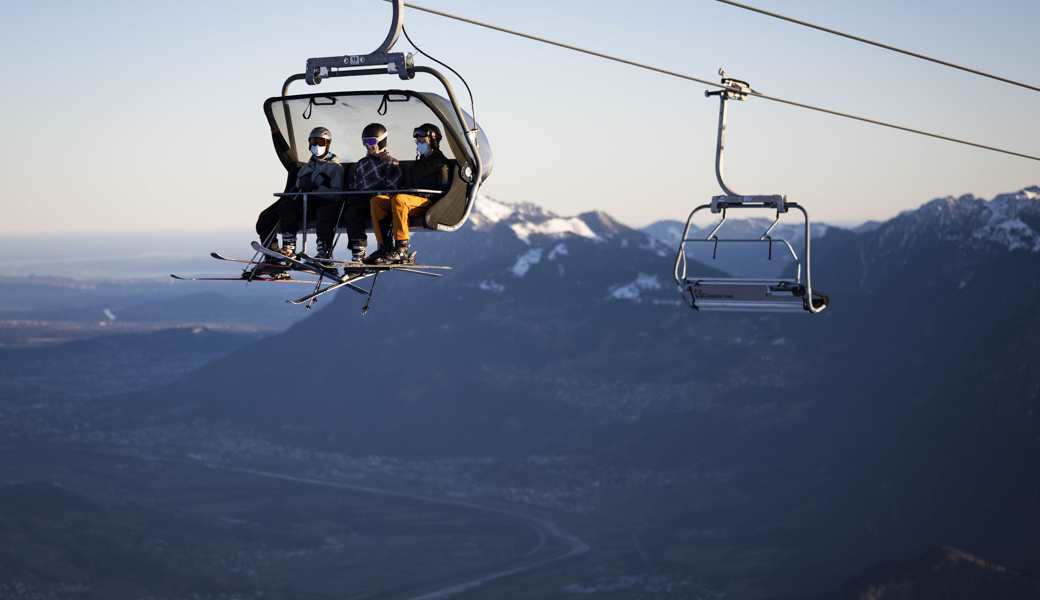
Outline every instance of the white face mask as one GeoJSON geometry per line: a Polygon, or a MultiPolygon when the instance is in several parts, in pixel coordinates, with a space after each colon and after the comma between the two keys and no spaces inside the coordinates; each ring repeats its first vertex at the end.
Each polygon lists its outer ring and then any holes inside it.
{"type": "Polygon", "coordinates": [[[328,146],[310,145],[310,151],[314,157],[320,157],[326,154],[328,146]]]}

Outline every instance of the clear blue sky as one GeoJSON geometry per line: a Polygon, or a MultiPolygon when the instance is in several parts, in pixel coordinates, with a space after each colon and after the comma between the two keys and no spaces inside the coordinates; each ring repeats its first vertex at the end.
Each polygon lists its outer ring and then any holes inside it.
{"type": "MultiPolygon", "coordinates": [[[[273,153],[260,105],[311,56],[369,52],[384,37],[390,6],[376,0],[291,4],[263,0],[212,2],[31,2],[6,4],[0,30],[4,92],[0,97],[0,126],[4,132],[0,227],[4,232],[89,229],[248,229],[285,177],[273,153]]],[[[486,191],[504,200],[537,202],[563,214],[601,208],[632,224],[683,216],[691,206],[716,192],[711,166],[717,104],[704,98],[702,86],[669,79],[412,11],[405,21],[417,42],[464,73],[477,94],[477,114],[495,149],[496,169],[486,191]]],[[[421,0],[424,4],[649,62],[710,79],[720,66],[766,93],[870,115],[1032,153],[1040,153],[1040,95],[871,48],[705,0],[621,2],[602,0],[495,2],[472,0],[421,0]]],[[[987,196],[1040,182],[1040,165],[755,100],[732,107],[728,168],[732,186],[746,193],[785,193],[809,206],[817,220],[848,222],[889,216],[936,196],[969,192],[987,196]]],[[[1040,21],[1040,3],[1034,0],[960,1],[753,0],[758,5],[1035,83],[1040,82],[1036,26],[1040,21]]],[[[402,139],[401,155],[411,151],[402,139]]]]}

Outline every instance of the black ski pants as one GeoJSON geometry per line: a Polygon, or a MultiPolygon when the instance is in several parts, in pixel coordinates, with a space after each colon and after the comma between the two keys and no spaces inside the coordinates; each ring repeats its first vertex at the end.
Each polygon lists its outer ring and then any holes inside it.
{"type": "MultiPolygon", "coordinates": [[[[302,198],[297,196],[290,197],[281,197],[260,213],[256,223],[256,231],[262,243],[268,243],[272,240],[275,233],[294,234],[302,229],[303,207],[302,198]]],[[[308,202],[307,221],[309,225],[319,218],[320,211],[328,205],[338,203],[331,199],[315,197],[309,197],[308,202]]]]}
{"type": "Polygon", "coordinates": [[[349,248],[356,253],[363,253],[367,245],[366,224],[369,214],[369,198],[354,196],[343,200],[336,200],[325,203],[318,209],[316,231],[319,242],[331,248],[337,227],[342,227],[346,229],[349,248]]]}

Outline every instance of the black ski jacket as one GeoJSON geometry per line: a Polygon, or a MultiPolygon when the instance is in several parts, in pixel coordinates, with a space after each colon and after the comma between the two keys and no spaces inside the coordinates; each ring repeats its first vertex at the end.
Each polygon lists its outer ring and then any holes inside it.
{"type": "Polygon", "coordinates": [[[427,156],[418,158],[411,166],[409,176],[408,187],[424,189],[436,189],[447,192],[449,185],[450,168],[448,158],[438,149],[433,149],[427,156]]]}

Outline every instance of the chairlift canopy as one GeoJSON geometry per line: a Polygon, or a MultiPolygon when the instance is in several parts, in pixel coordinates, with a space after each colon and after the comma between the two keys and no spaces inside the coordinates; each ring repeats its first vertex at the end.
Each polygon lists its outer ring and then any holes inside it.
{"type": "Polygon", "coordinates": [[[274,147],[280,161],[291,175],[307,160],[307,134],[315,126],[327,127],[332,133],[332,150],[347,168],[365,155],[360,136],[363,128],[369,123],[378,122],[387,127],[390,153],[400,160],[406,170],[416,156],[412,135],[414,128],[424,123],[435,123],[443,132],[442,151],[455,165],[449,190],[426,213],[425,226],[437,230],[454,230],[465,221],[469,202],[474,198],[476,190],[490,174],[493,157],[488,139],[469,114],[461,110],[457,112],[449,99],[434,93],[397,89],[326,92],[273,97],[266,100],[263,106],[265,115],[270,125],[274,147]],[[475,130],[474,144],[468,143],[467,130],[475,130]],[[459,113],[466,120],[465,128],[458,118],[459,113]],[[481,175],[477,181],[474,176],[478,171],[481,175]]]}

